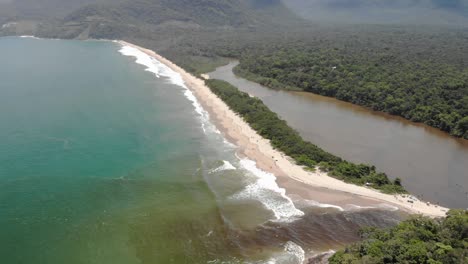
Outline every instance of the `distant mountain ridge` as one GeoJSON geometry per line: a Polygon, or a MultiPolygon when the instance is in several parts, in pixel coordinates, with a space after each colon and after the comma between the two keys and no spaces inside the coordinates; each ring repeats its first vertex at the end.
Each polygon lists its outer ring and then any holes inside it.
{"type": "Polygon", "coordinates": [[[28,19],[60,18],[76,9],[88,4],[107,3],[122,1],[123,0],[35,0],[0,0],[0,16],[7,16],[28,19]],[[1,10],[8,10],[8,12],[2,12],[1,10]]]}
{"type": "Polygon", "coordinates": [[[319,22],[343,23],[402,24],[432,24],[453,25],[468,24],[468,0],[283,0],[283,3],[296,13],[305,18],[319,22]]]}
{"type": "Polygon", "coordinates": [[[127,21],[133,23],[159,24],[165,21],[172,20],[183,21],[205,26],[238,26],[251,24],[255,23],[255,18],[246,1],[234,0],[155,0],[134,0],[132,1],[125,1],[117,4],[95,5],[87,5],[73,12],[65,17],[65,21],[80,21],[93,16],[99,16],[106,19],[116,21],[127,21]]]}
{"type": "Polygon", "coordinates": [[[169,25],[183,27],[209,27],[213,28],[220,27],[243,28],[255,27],[264,25],[285,24],[300,20],[298,16],[285,7],[281,0],[76,0],[10,0],[14,2],[4,4],[0,3],[0,10],[9,10],[0,13],[0,22],[6,23],[12,20],[33,20],[41,22],[43,30],[53,35],[60,33],[59,37],[76,37],[80,35],[84,38],[88,35],[100,36],[106,29],[108,33],[104,37],[115,35],[117,26],[125,30],[125,27],[138,27],[131,30],[150,30],[157,26],[169,25]]]}

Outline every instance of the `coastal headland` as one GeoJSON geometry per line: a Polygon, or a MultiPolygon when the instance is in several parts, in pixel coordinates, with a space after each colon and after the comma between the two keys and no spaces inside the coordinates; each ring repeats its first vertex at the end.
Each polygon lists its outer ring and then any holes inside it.
{"type": "Polygon", "coordinates": [[[270,143],[255,131],[238,115],[233,111],[217,96],[205,84],[204,80],[194,76],[175,64],[151,50],[123,41],[117,41],[120,45],[133,47],[154,58],[179,74],[187,86],[193,93],[204,108],[210,115],[211,120],[223,134],[229,140],[238,146],[238,155],[246,157],[255,161],[260,169],[274,174],[277,178],[278,185],[286,190],[286,194],[292,198],[298,197],[341,209],[354,207],[367,208],[397,209],[413,214],[420,214],[432,217],[443,217],[449,209],[419,200],[409,195],[396,195],[386,194],[371,188],[349,184],[329,176],[324,172],[318,170],[311,172],[298,165],[289,157],[274,149],[270,143]]]}

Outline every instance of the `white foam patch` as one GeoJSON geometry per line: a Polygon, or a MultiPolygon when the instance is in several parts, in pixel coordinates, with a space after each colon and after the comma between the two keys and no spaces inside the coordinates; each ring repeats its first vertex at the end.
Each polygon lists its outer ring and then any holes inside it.
{"type": "Polygon", "coordinates": [[[353,204],[348,204],[346,209],[352,211],[366,210],[373,209],[379,209],[391,211],[398,211],[399,209],[398,207],[391,205],[383,203],[375,206],[361,206],[353,204]]]}
{"type": "Polygon", "coordinates": [[[361,206],[353,204],[349,204],[345,207],[347,207],[347,210],[352,211],[360,210],[371,209],[375,209],[378,207],[370,206],[361,206]]]}
{"type": "Polygon", "coordinates": [[[290,241],[286,243],[284,248],[287,253],[292,257],[291,260],[295,260],[297,261],[296,263],[300,264],[304,263],[305,259],[305,253],[303,249],[298,245],[290,241]]]}
{"type": "Polygon", "coordinates": [[[391,211],[398,211],[399,209],[398,207],[391,205],[383,203],[384,204],[380,204],[377,206],[381,209],[383,209],[391,211]]]}
{"type": "Polygon", "coordinates": [[[336,209],[340,211],[344,211],[345,210],[341,207],[336,205],[321,203],[318,202],[313,200],[304,200],[304,203],[308,206],[323,208],[332,208],[336,209]]]}
{"type": "Polygon", "coordinates": [[[177,73],[153,57],[136,48],[129,46],[124,46],[118,51],[122,54],[126,56],[131,56],[136,58],[136,63],[143,65],[147,67],[146,71],[154,73],[158,78],[162,77],[166,77],[171,83],[178,85],[182,87],[186,87],[186,86],[180,74],[177,73]]]}
{"type": "Polygon", "coordinates": [[[223,165],[221,165],[221,166],[210,171],[210,173],[220,172],[221,171],[232,170],[236,170],[236,169],[229,161],[223,160],[223,165]]]}
{"type": "Polygon", "coordinates": [[[231,148],[237,148],[237,146],[230,142],[225,138],[223,136],[223,140],[224,144],[231,148]]]}
{"type": "Polygon", "coordinates": [[[279,187],[276,182],[276,178],[273,174],[263,171],[256,167],[256,163],[254,161],[247,159],[241,159],[240,163],[242,167],[253,174],[257,178],[255,182],[247,186],[241,191],[232,196],[231,199],[246,200],[258,200],[263,204],[265,208],[273,212],[276,220],[287,221],[304,215],[304,213],[296,208],[290,198],[284,193],[286,193],[285,189],[279,187]]]}
{"type": "Polygon", "coordinates": [[[284,252],[270,258],[265,264],[281,264],[285,263],[292,264],[303,264],[305,260],[305,251],[298,245],[293,242],[289,241],[284,245],[284,252]]]}
{"type": "Polygon", "coordinates": [[[327,261],[328,259],[329,258],[336,253],[336,251],[331,249],[329,250],[324,252],[320,252],[310,257],[311,258],[308,258],[313,260],[318,257],[326,257],[327,261]]]}
{"type": "Polygon", "coordinates": [[[134,57],[136,58],[136,63],[148,67],[144,70],[149,72],[154,73],[157,78],[164,78],[170,83],[177,85],[185,89],[184,94],[187,99],[191,102],[200,118],[202,122],[201,127],[205,134],[208,132],[212,132],[218,134],[222,134],[214,125],[209,122],[209,115],[207,111],[205,111],[192,92],[186,85],[181,75],[153,57],[134,47],[126,45],[123,45],[119,51],[122,55],[134,57]]]}
{"type": "MultiPolygon", "coordinates": [[[[193,106],[194,106],[195,110],[199,115],[201,119],[202,123],[201,124],[202,129],[206,135],[207,131],[207,127],[209,124],[209,115],[202,107],[196,98],[193,93],[184,86],[186,89],[184,92],[185,97],[191,101],[193,106]]],[[[212,130],[214,130],[213,127],[212,130]]]]}

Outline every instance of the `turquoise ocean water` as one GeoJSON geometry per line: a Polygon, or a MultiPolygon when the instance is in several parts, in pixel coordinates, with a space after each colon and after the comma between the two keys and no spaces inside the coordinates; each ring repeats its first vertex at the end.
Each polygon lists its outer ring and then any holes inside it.
{"type": "MultiPolygon", "coordinates": [[[[204,130],[209,129],[186,95],[186,89],[171,82],[170,76],[160,76],[144,71],[145,67],[134,62],[136,58],[122,56],[119,45],[111,42],[42,40],[27,38],[5,38],[0,40],[0,229],[0,255],[3,263],[202,263],[209,261],[232,261],[243,259],[238,246],[230,243],[216,196],[207,184],[206,175],[213,170],[223,171],[224,160],[236,157],[227,145],[215,130],[208,137],[204,130]]],[[[237,180],[221,191],[234,194],[243,188],[237,180]]],[[[266,209],[264,219],[271,216],[266,209]]],[[[253,202],[252,208],[260,208],[253,202]]]]}
{"type": "Polygon", "coordinates": [[[235,147],[224,139],[177,75],[156,61],[133,49],[112,42],[44,40],[31,38],[0,38],[0,264],[53,264],[214,263],[301,263],[306,252],[322,251],[348,240],[357,239],[351,230],[347,236],[337,226],[351,226],[355,232],[359,218],[366,223],[378,222],[378,217],[352,213],[345,215],[332,209],[318,208],[318,213],[305,216],[278,187],[273,176],[258,170],[253,161],[236,158],[235,147]]]}

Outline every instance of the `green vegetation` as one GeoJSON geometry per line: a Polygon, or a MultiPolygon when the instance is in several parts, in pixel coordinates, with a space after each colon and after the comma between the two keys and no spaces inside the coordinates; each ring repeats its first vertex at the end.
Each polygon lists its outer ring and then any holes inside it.
{"type": "MultiPolygon", "coordinates": [[[[326,10],[317,8],[335,1],[321,1],[292,0],[284,1],[300,14],[316,18],[320,15],[335,23],[338,10],[341,17],[351,14],[366,22],[417,20],[423,15],[425,21],[439,26],[356,25],[348,26],[310,23],[298,18],[279,0],[22,0],[0,1],[0,35],[34,35],[47,38],[84,39],[91,38],[122,39],[156,51],[195,75],[209,71],[233,58],[241,61],[235,73],[272,88],[302,90],[332,97],[427,124],[456,136],[468,139],[468,30],[457,21],[467,21],[462,9],[453,5],[462,1],[436,1],[450,5],[438,9],[426,4],[437,0],[391,2],[359,0],[343,2],[360,6],[343,11],[342,7],[326,10]],[[392,16],[383,18],[376,10],[389,9],[392,16]],[[360,8],[370,4],[367,15],[360,8]],[[445,27],[447,20],[458,27],[445,27]],[[379,17],[369,16],[378,13],[379,17]]],[[[329,261],[333,263],[468,263],[468,217],[466,211],[451,211],[446,219],[438,220],[416,217],[388,230],[366,229],[361,234],[364,241],[337,253],[329,261]]],[[[377,172],[374,166],[351,163],[333,155],[306,141],[258,99],[241,92],[228,83],[217,80],[207,80],[207,85],[262,136],[270,140],[273,146],[291,157],[299,164],[312,170],[317,167],[344,181],[360,185],[371,183],[373,187],[387,193],[400,193],[405,192],[398,177],[392,183],[384,173],[377,172]]]]}
{"type": "Polygon", "coordinates": [[[385,174],[376,172],[375,167],[362,164],[357,165],[341,159],[323,150],[311,143],[303,140],[301,136],[284,121],[279,118],[276,113],[269,110],[260,99],[252,97],[226,82],[219,80],[207,80],[206,83],[210,89],[224,101],[234,111],[241,115],[248,124],[262,136],[270,141],[273,146],[294,159],[300,165],[313,169],[317,166],[321,169],[328,172],[332,176],[350,183],[361,185],[371,183],[373,187],[387,193],[401,193],[405,192],[398,178],[392,183],[385,174]]]}
{"type": "MultiPolygon", "coordinates": [[[[0,30],[0,34],[33,34],[41,37],[62,38],[91,38],[122,39],[156,51],[190,72],[196,74],[207,72],[227,62],[227,58],[235,58],[241,61],[235,72],[247,78],[273,88],[302,90],[333,97],[377,110],[400,116],[416,122],[423,122],[459,137],[468,138],[468,31],[464,28],[437,26],[382,26],[376,25],[330,26],[315,24],[299,19],[278,0],[136,0],[83,0],[79,1],[47,0],[23,0],[15,5],[0,5],[15,15],[8,17],[0,17],[2,22],[31,20],[27,32],[16,26],[0,30]]],[[[370,182],[387,192],[400,192],[399,184],[390,183],[384,174],[377,173],[373,167],[348,163],[304,141],[292,129],[281,131],[285,135],[275,135],[264,132],[267,128],[256,127],[266,136],[270,136],[275,146],[292,156],[301,164],[313,168],[317,164],[336,177],[359,184],[370,182]],[[284,138],[292,142],[281,142],[284,138]]],[[[270,120],[256,125],[270,125],[270,120]]],[[[276,117],[278,122],[287,125],[276,117]]]]}
{"type": "MultiPolygon", "coordinates": [[[[151,39],[168,36],[157,36],[160,31],[174,29],[178,31],[171,35],[171,39],[180,39],[184,34],[180,34],[181,30],[185,33],[207,28],[216,28],[231,31],[238,28],[250,28],[292,23],[302,21],[288,9],[284,5],[280,0],[15,0],[4,3],[0,0],[0,23],[26,21],[35,21],[38,27],[34,34],[46,37],[75,38],[105,38],[110,39],[135,37],[145,39],[151,39]]],[[[0,34],[21,34],[20,30],[14,27],[3,30],[0,24],[0,34]]]]}
{"type": "Polygon", "coordinates": [[[272,88],[295,89],[332,97],[376,110],[400,116],[415,122],[422,122],[458,137],[468,138],[468,38],[466,33],[458,35],[454,32],[434,34],[414,31],[411,35],[405,32],[391,31],[373,31],[368,33],[355,31],[355,37],[348,31],[346,40],[340,37],[313,39],[291,43],[275,43],[263,45],[256,50],[247,50],[242,53],[240,64],[236,70],[237,74],[272,88]],[[375,34],[370,38],[370,33],[375,34]]]}
{"type": "Polygon", "coordinates": [[[196,75],[205,72],[226,62],[226,58],[235,58],[241,61],[235,73],[272,88],[302,90],[332,97],[402,117],[415,122],[421,122],[447,132],[454,136],[468,139],[468,31],[464,27],[375,25],[331,26],[315,24],[299,19],[278,0],[176,0],[84,0],[80,1],[38,0],[36,5],[29,4],[33,0],[23,0],[14,6],[0,4],[0,10],[10,10],[0,17],[0,22],[22,21],[14,26],[0,29],[0,35],[27,34],[53,38],[90,38],[123,39],[154,50],[196,75]]]}
{"type": "Polygon", "coordinates": [[[369,228],[361,230],[361,236],[364,240],[348,247],[344,250],[338,252],[329,259],[330,264],[379,263],[394,263],[435,264],[450,263],[459,264],[468,263],[468,211],[458,210],[450,210],[445,219],[432,219],[420,216],[409,219],[390,229],[383,229],[369,228]]]}
{"type": "MultiPolygon", "coordinates": [[[[347,5],[355,3],[360,8],[342,9],[318,9],[315,5],[335,5],[340,1],[324,1],[289,0],[285,2],[301,14],[316,18],[318,14],[336,23],[336,17],[327,14],[351,15],[367,22],[417,20],[423,15],[425,21],[439,26],[356,25],[348,26],[310,23],[298,18],[279,0],[22,0],[0,1],[0,35],[34,35],[47,38],[84,39],[91,38],[122,39],[156,51],[195,75],[209,71],[233,58],[241,60],[235,73],[272,88],[302,90],[332,97],[427,124],[456,136],[468,139],[468,30],[457,21],[467,21],[462,8],[453,5],[462,1],[430,0],[392,3],[365,0],[345,1],[347,5]],[[383,18],[374,10],[389,9],[392,16],[383,18]],[[439,2],[448,5],[441,9],[428,6],[428,2],[439,2]],[[367,16],[360,7],[370,5],[367,16]],[[440,26],[448,21],[458,27],[440,26]],[[369,16],[372,12],[380,17],[369,16]]],[[[404,222],[389,230],[366,229],[362,233],[364,241],[339,252],[329,260],[334,263],[468,263],[467,211],[451,211],[445,220],[435,220],[419,217],[404,222]]],[[[270,140],[274,147],[289,155],[299,164],[312,170],[318,167],[336,178],[359,185],[371,183],[373,187],[387,193],[405,192],[398,177],[392,183],[384,173],[377,172],[374,166],[353,164],[331,154],[306,141],[258,99],[251,97],[225,82],[217,80],[207,80],[207,85],[262,136],[270,140]]]]}

